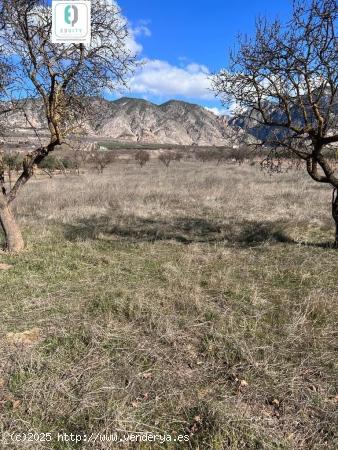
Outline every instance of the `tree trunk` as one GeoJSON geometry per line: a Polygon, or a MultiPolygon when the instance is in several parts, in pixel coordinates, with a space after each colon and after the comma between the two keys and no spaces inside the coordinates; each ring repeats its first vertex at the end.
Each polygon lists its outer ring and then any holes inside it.
{"type": "Polygon", "coordinates": [[[332,216],[335,222],[335,247],[337,247],[338,249],[338,194],[337,189],[334,189],[333,193],[332,204],[332,216]]]}
{"type": "Polygon", "coordinates": [[[22,251],[24,248],[24,241],[20,229],[17,224],[15,220],[14,216],[9,205],[2,199],[0,193],[0,224],[3,230],[5,235],[5,239],[6,249],[10,252],[14,252],[16,253],[22,251]]]}
{"type": "Polygon", "coordinates": [[[12,173],[11,169],[8,169],[9,185],[11,191],[12,188],[12,173]]]}

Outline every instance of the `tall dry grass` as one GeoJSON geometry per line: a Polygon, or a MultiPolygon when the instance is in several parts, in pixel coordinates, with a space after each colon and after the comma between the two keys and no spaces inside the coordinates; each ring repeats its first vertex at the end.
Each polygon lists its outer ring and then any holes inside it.
{"type": "MultiPolygon", "coordinates": [[[[50,431],[55,437],[50,447],[42,442],[26,443],[25,449],[106,449],[117,448],[105,442],[60,445],[55,438],[58,432],[85,434],[133,431],[167,433],[174,437],[181,433],[189,435],[189,443],[129,444],[129,448],[249,449],[336,449],[337,347],[338,252],[322,245],[333,235],[329,209],[330,193],[326,187],[312,182],[300,171],[271,177],[255,167],[191,162],[175,163],[168,169],[154,161],[142,169],[135,165],[117,162],[101,176],[94,173],[32,181],[18,200],[16,210],[28,242],[26,253],[17,257],[1,254],[3,261],[14,265],[11,271],[1,272],[0,411],[3,432],[50,431]],[[31,342],[16,343],[24,331],[31,332],[31,342]]],[[[12,442],[10,448],[23,448],[20,444],[12,442]]]]}
{"type": "Polygon", "coordinates": [[[182,218],[189,219],[200,218],[209,219],[219,225],[254,223],[280,224],[289,229],[296,240],[306,240],[307,232],[313,227],[327,231],[333,226],[330,215],[330,190],[327,186],[315,183],[304,172],[294,171],[284,174],[271,176],[255,167],[232,164],[217,166],[212,163],[175,163],[168,170],[155,161],[140,170],[139,165],[117,163],[108,168],[104,174],[99,176],[95,173],[86,173],[79,176],[58,176],[51,179],[35,180],[29,184],[18,202],[16,208],[23,224],[34,224],[38,217],[40,226],[51,222],[68,224],[85,218],[105,216],[110,224],[128,228],[133,221],[152,220],[159,222],[159,232],[161,228],[161,222],[168,223],[182,218]]]}

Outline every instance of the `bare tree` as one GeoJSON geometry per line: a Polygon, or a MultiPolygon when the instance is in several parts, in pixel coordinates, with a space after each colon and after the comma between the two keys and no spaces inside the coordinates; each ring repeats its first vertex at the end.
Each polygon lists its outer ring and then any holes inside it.
{"type": "Polygon", "coordinates": [[[176,154],[172,151],[166,151],[159,154],[158,159],[168,168],[171,162],[175,160],[176,154]]]}
{"type": "Polygon", "coordinates": [[[113,152],[109,150],[101,150],[99,146],[94,146],[93,150],[91,151],[89,161],[95,168],[98,171],[101,175],[106,167],[114,162],[116,158],[116,154],[113,152]]]}
{"type": "Polygon", "coordinates": [[[224,162],[227,158],[227,149],[223,147],[212,147],[208,148],[202,148],[195,150],[195,158],[203,162],[204,163],[208,161],[216,160],[218,166],[223,160],[224,162]]]}
{"type": "Polygon", "coordinates": [[[211,154],[210,150],[203,149],[197,148],[198,149],[194,150],[196,159],[197,159],[203,162],[204,163],[210,160],[211,159],[211,154]]]}
{"type": "Polygon", "coordinates": [[[241,38],[238,49],[230,55],[231,63],[228,70],[222,70],[212,79],[215,93],[227,104],[235,100],[238,104],[237,115],[242,122],[250,123],[255,132],[259,132],[260,144],[267,147],[269,154],[265,161],[265,166],[271,170],[275,169],[276,158],[287,157],[291,154],[305,161],[307,171],[313,180],[330,185],[333,189],[332,206],[332,213],[336,226],[335,242],[338,247],[338,176],[335,165],[330,155],[330,149],[337,147],[338,137],[337,121],[338,111],[337,93],[338,85],[338,58],[337,33],[338,8],[336,0],[309,0],[294,2],[292,19],[286,25],[277,20],[271,24],[262,18],[257,22],[255,38],[241,38]]]}
{"type": "MultiPolygon", "coordinates": [[[[4,119],[7,113],[12,110],[12,106],[8,101],[9,92],[8,91],[9,87],[13,81],[12,72],[13,67],[10,64],[8,57],[5,56],[5,45],[0,40],[0,119],[1,117],[0,131],[1,135],[4,130],[4,119]]],[[[8,172],[9,180],[9,189],[12,189],[12,165],[8,166],[8,156],[4,151],[0,151],[0,227],[4,230],[10,226],[11,226],[11,212],[8,210],[6,198],[6,171],[8,172]]],[[[2,15],[3,10],[3,6],[0,2],[0,33],[2,33],[4,29],[4,23],[2,15]]],[[[6,235],[7,240],[10,246],[15,243],[10,237],[6,235]]],[[[16,225],[14,221],[13,229],[14,233],[16,225]]]]}
{"type": "Polygon", "coordinates": [[[149,154],[147,151],[143,150],[139,150],[135,155],[135,159],[140,166],[142,168],[148,161],[149,163],[150,158],[149,154]]]}
{"type": "Polygon", "coordinates": [[[184,157],[183,153],[182,153],[178,151],[177,152],[176,151],[174,155],[174,159],[176,162],[180,162],[182,161],[184,157]]]}
{"type": "Polygon", "coordinates": [[[241,147],[237,148],[233,148],[229,149],[226,153],[226,159],[230,159],[233,160],[240,165],[244,163],[244,162],[250,155],[250,153],[248,149],[244,147],[241,147]]]}
{"type": "Polygon", "coordinates": [[[90,104],[88,96],[99,95],[105,88],[114,89],[117,84],[124,83],[125,78],[134,66],[134,57],[128,49],[128,31],[116,5],[102,0],[92,0],[92,41],[90,45],[78,44],[53,44],[51,40],[52,18],[48,0],[1,0],[1,21],[5,26],[0,35],[1,43],[6,46],[7,54],[13,55],[16,71],[16,79],[13,87],[20,95],[25,88],[27,96],[42,100],[49,137],[37,148],[25,156],[21,173],[9,191],[4,184],[0,164],[0,212],[1,224],[6,237],[7,249],[11,251],[19,251],[23,249],[24,243],[20,230],[11,211],[11,205],[25,184],[33,176],[33,167],[40,164],[42,160],[64,142],[67,135],[82,130],[82,122],[90,104]]]}
{"type": "Polygon", "coordinates": [[[85,167],[86,164],[90,162],[92,153],[95,148],[95,144],[87,143],[82,139],[76,139],[72,135],[67,142],[67,146],[69,150],[66,154],[66,160],[68,160],[70,168],[76,172],[79,177],[81,168],[85,167]]]}
{"type": "Polygon", "coordinates": [[[88,161],[90,157],[90,153],[88,147],[83,144],[83,143],[79,142],[76,146],[74,151],[73,152],[74,165],[78,175],[80,175],[80,169],[85,166],[85,165],[88,161]]]}

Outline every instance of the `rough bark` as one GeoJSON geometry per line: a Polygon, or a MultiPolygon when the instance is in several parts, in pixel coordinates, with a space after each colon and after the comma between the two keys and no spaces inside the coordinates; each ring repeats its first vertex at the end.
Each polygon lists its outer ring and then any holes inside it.
{"type": "Polygon", "coordinates": [[[7,203],[3,197],[0,197],[0,224],[5,236],[5,244],[7,251],[16,253],[22,251],[24,248],[24,241],[19,227],[11,210],[11,207],[7,203]]]}
{"type": "Polygon", "coordinates": [[[337,189],[334,189],[333,193],[332,206],[332,216],[335,222],[335,247],[337,247],[338,249],[338,194],[337,189]]]}

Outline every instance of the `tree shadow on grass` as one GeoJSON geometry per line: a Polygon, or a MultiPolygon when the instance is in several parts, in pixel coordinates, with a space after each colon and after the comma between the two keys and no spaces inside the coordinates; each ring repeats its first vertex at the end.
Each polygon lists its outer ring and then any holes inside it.
{"type": "Polygon", "coordinates": [[[175,241],[183,244],[202,243],[223,243],[227,245],[255,246],[266,242],[275,243],[295,243],[288,237],[283,229],[283,225],[279,223],[248,221],[238,221],[230,220],[224,223],[217,219],[211,220],[199,217],[181,217],[169,219],[150,219],[133,216],[119,217],[114,224],[109,216],[85,218],[74,224],[65,224],[64,229],[65,238],[70,241],[83,240],[108,240],[136,242],[175,241]]]}
{"type": "Polygon", "coordinates": [[[5,251],[6,247],[5,237],[3,232],[2,231],[1,229],[0,231],[0,251],[5,251]]]}
{"type": "Polygon", "coordinates": [[[338,248],[337,243],[336,245],[334,241],[326,241],[322,242],[298,242],[298,244],[303,246],[310,247],[325,249],[332,249],[337,250],[338,248]]]}

